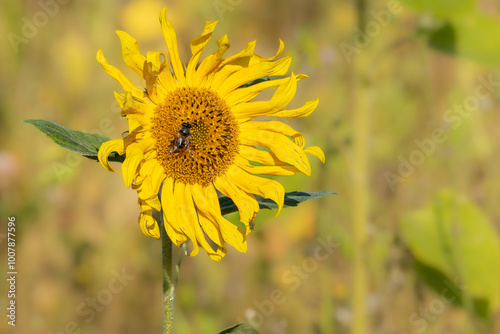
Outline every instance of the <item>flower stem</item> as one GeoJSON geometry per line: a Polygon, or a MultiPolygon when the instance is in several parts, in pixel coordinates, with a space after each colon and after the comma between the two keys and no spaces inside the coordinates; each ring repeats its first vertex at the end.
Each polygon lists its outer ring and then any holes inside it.
{"type": "MultiPolygon", "coordinates": [[[[173,334],[174,310],[175,290],[175,286],[174,282],[172,260],[173,256],[172,251],[173,245],[164,227],[162,217],[159,219],[160,223],[160,231],[162,243],[162,247],[163,287],[164,316],[163,323],[163,334],[173,334]]],[[[180,264],[179,262],[176,269],[176,281],[178,278],[178,272],[180,264]]]]}

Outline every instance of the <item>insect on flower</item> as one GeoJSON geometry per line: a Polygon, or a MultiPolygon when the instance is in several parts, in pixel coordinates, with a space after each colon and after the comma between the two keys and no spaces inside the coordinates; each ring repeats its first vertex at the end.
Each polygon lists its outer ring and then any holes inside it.
{"type": "Polygon", "coordinates": [[[186,122],[182,123],[181,128],[177,133],[175,138],[172,142],[171,147],[169,151],[169,153],[173,153],[184,148],[189,149],[191,144],[191,130],[192,126],[189,122],[186,122]]]}

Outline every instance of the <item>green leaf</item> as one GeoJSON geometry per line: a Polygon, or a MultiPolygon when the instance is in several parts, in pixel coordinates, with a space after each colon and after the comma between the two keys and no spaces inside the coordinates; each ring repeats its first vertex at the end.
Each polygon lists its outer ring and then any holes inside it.
{"type": "MultiPolygon", "coordinates": [[[[97,134],[92,134],[68,129],[51,121],[31,119],[29,120],[24,120],[24,122],[31,124],[44,133],[56,143],[65,148],[78,153],[86,157],[94,160],[98,160],[97,156],[99,148],[103,142],[109,141],[110,139],[104,136],[97,134]]],[[[124,160],[123,156],[120,156],[115,153],[110,155],[109,160],[123,162],[124,160]]]]}
{"type": "Polygon", "coordinates": [[[403,6],[412,8],[419,12],[432,15],[436,17],[445,18],[455,17],[459,15],[465,15],[469,14],[475,10],[475,0],[401,0],[403,6]]]}
{"type": "Polygon", "coordinates": [[[474,13],[464,16],[451,18],[442,26],[438,29],[432,30],[427,30],[428,40],[429,46],[437,50],[459,56],[482,64],[487,66],[496,67],[500,66],[500,58],[498,55],[500,48],[500,21],[481,13],[474,13]]]}
{"type": "Polygon", "coordinates": [[[401,224],[403,238],[417,260],[423,264],[439,271],[455,284],[464,287],[461,292],[472,299],[475,306],[482,304],[483,313],[490,314],[494,311],[499,309],[500,303],[500,255],[500,242],[498,234],[489,220],[475,204],[449,191],[441,191],[428,206],[410,213],[402,219],[401,224]],[[486,302],[488,311],[484,311],[486,302]]]}
{"type": "MultiPolygon", "coordinates": [[[[319,198],[329,194],[336,194],[336,193],[327,191],[319,192],[298,192],[293,192],[285,193],[284,205],[283,208],[299,206],[297,205],[303,202],[312,199],[319,198]]],[[[238,209],[232,200],[225,196],[221,196],[219,200],[221,211],[223,215],[238,211],[238,209]]],[[[257,195],[256,194],[256,199],[261,209],[278,209],[278,205],[272,200],[263,198],[257,195]]]]}
{"type": "MultiPolygon", "coordinates": [[[[449,302],[456,306],[461,306],[466,304],[465,294],[467,291],[467,287],[461,283],[458,279],[454,282],[441,273],[440,271],[428,266],[417,260],[414,263],[415,270],[422,279],[424,280],[427,285],[440,295],[444,301],[449,302]]],[[[476,297],[472,299],[471,307],[476,315],[479,315],[481,318],[486,319],[489,313],[488,309],[489,301],[483,298],[476,297]]]]}
{"type": "Polygon", "coordinates": [[[220,334],[260,334],[260,332],[250,325],[246,323],[241,323],[226,329],[219,333],[220,334]]]}

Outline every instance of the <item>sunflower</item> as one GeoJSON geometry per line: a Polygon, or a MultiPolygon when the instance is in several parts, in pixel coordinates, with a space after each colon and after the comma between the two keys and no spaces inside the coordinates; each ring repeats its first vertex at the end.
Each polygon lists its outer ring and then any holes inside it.
{"type": "Polygon", "coordinates": [[[290,56],[275,60],[285,49],[282,40],[275,57],[265,58],[254,53],[256,41],[248,43],[245,49],[232,56],[223,58],[229,46],[227,34],[217,41],[218,50],[200,61],[201,53],[211,37],[217,21],[207,21],[200,36],[190,42],[192,56],[186,67],[180,60],[175,31],[166,16],[167,12],[165,7],[160,14],[161,27],[169,55],[150,51],[145,56],[141,54],[136,40],[123,31],[116,31],[121,41],[123,58],[126,64],[145,80],[145,90],[138,89],[116,68],[109,64],[99,49],[97,59],[107,73],[117,80],[125,92],[115,92],[115,96],[128,122],[128,134],[125,138],[111,140],[102,144],[98,155],[100,163],[110,171],[114,171],[108,161],[109,154],[113,152],[126,156],[121,169],[125,185],[137,191],[140,209],[139,224],[144,234],[160,239],[159,223],[153,217],[153,209],[162,212],[166,233],[177,247],[190,238],[194,245],[190,255],[195,256],[201,246],[213,260],[220,260],[226,253],[225,242],[242,252],[247,252],[246,237],[253,227],[253,220],[260,209],[255,195],[271,199],[278,204],[280,212],[284,202],[284,188],[280,183],[257,175],[290,175],[300,172],[310,176],[311,170],[306,152],[324,161],[324,155],[321,149],[315,146],[305,148],[304,136],[281,121],[259,121],[251,119],[261,116],[287,118],[304,117],[312,113],[318,104],[318,100],[306,102],[302,107],[291,110],[282,110],[290,103],[296,92],[297,81],[308,77],[302,74],[286,76],[291,60],[290,56]],[[243,229],[230,222],[220,214],[219,193],[231,198],[238,209],[243,229]],[[269,101],[253,101],[264,89],[278,87],[269,101]],[[264,77],[279,77],[272,80],[257,80],[264,77]]]}

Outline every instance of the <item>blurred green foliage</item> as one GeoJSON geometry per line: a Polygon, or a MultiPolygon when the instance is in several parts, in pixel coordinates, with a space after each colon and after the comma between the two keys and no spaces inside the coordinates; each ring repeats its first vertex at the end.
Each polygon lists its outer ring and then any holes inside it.
{"type": "Polygon", "coordinates": [[[410,213],[402,219],[402,235],[417,260],[443,273],[452,284],[461,286],[460,296],[466,296],[466,298],[484,299],[486,303],[486,316],[498,311],[500,299],[500,266],[494,266],[493,263],[500,263],[500,241],[496,232],[488,218],[482,213],[478,207],[464,198],[460,198],[450,191],[442,190],[429,206],[410,213]]]}

